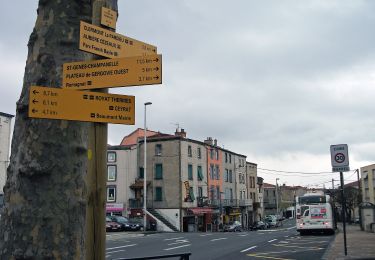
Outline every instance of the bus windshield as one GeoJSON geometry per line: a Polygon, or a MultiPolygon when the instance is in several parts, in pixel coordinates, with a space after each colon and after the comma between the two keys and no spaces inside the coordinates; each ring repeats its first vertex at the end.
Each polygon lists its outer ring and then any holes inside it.
{"type": "Polygon", "coordinates": [[[298,198],[298,203],[301,204],[312,204],[321,203],[325,203],[327,202],[325,196],[303,196],[298,198]]]}

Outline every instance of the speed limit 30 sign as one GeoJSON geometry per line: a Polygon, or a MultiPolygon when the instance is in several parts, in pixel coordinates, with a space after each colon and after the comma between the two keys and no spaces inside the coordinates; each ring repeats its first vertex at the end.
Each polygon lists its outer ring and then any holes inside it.
{"type": "Polygon", "coordinates": [[[330,147],[331,157],[332,171],[335,172],[341,172],[350,171],[349,165],[348,148],[347,144],[341,144],[339,145],[331,145],[330,147]]]}

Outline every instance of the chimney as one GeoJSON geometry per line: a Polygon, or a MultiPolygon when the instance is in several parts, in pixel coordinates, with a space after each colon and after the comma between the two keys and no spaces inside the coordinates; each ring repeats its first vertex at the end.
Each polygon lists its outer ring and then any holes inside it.
{"type": "Polygon", "coordinates": [[[175,134],[176,136],[180,136],[181,137],[186,138],[186,131],[185,133],[184,129],[180,129],[182,130],[180,132],[178,128],[177,127],[175,134]]]}
{"type": "Polygon", "coordinates": [[[217,139],[214,139],[214,146],[217,146],[217,139]]]}
{"type": "Polygon", "coordinates": [[[206,141],[205,139],[204,142],[204,143],[209,145],[213,145],[213,142],[212,137],[207,137],[206,141]]]}

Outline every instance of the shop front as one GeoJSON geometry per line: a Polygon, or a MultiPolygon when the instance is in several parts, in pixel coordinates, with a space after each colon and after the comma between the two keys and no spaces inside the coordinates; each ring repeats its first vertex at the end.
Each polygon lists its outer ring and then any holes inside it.
{"type": "Polygon", "coordinates": [[[201,208],[197,207],[199,208],[189,208],[187,209],[187,213],[183,218],[183,232],[203,232],[212,231],[212,225],[211,221],[212,217],[212,209],[210,208],[201,208]]]}
{"type": "Polygon", "coordinates": [[[106,206],[106,215],[115,215],[124,216],[126,212],[125,211],[124,204],[120,203],[107,203],[106,206]]]}

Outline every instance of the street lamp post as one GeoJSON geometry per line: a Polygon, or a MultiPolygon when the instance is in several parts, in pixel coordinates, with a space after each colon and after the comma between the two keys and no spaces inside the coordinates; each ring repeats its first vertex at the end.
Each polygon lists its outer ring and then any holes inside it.
{"type": "Polygon", "coordinates": [[[144,222],[144,231],[146,231],[147,227],[147,203],[146,205],[147,197],[147,185],[146,181],[147,171],[146,172],[147,166],[147,145],[146,141],[147,135],[146,114],[146,108],[147,106],[152,104],[151,102],[148,102],[144,103],[144,172],[143,177],[144,181],[143,186],[143,194],[144,192],[143,201],[144,222]]]}
{"type": "Polygon", "coordinates": [[[276,178],[276,215],[278,218],[278,213],[279,209],[277,208],[279,208],[278,201],[278,182],[279,178],[276,178]]]}

